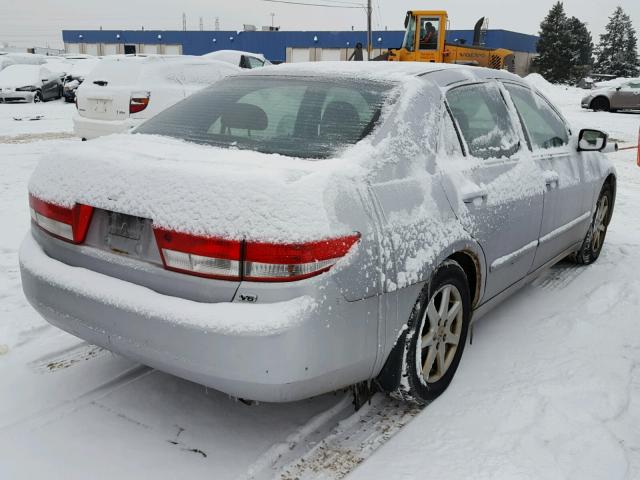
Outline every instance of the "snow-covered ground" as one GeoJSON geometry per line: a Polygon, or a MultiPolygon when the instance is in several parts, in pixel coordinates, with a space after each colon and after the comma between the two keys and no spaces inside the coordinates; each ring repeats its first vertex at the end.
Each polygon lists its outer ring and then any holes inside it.
{"type": "MultiPolygon", "coordinates": [[[[601,258],[591,267],[560,264],[482,319],[475,327],[474,344],[468,347],[454,381],[444,395],[420,412],[378,395],[357,414],[351,415],[349,395],[340,393],[286,405],[246,405],[211,390],[134,363],[87,344],[46,324],[29,306],[22,296],[16,249],[29,226],[26,184],[39,156],[58,146],[79,141],[70,137],[74,105],[54,102],[39,105],[0,105],[0,274],[0,479],[203,478],[338,478],[350,472],[353,479],[412,479],[527,478],[640,479],[640,368],[640,284],[636,280],[640,257],[640,169],[635,166],[635,150],[610,154],[619,172],[616,209],[601,258]],[[39,114],[45,117],[36,121],[12,119],[39,114]]],[[[548,85],[542,78],[531,77],[575,125],[601,128],[626,145],[636,141],[640,114],[593,113],[579,109],[582,90],[548,85]]]]}

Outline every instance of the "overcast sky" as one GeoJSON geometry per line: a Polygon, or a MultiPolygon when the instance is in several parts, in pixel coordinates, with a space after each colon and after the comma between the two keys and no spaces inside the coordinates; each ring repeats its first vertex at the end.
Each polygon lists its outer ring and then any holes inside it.
{"type": "MultiPolygon", "coordinates": [[[[286,30],[346,30],[367,28],[364,10],[288,5],[257,0],[185,0],[168,2],[155,0],[2,0],[0,7],[0,41],[19,46],[41,46],[62,47],[61,29],[68,29],[138,29],[143,26],[147,29],[178,30],[182,29],[182,12],[187,13],[187,27],[196,31],[199,27],[199,18],[203,17],[205,29],[214,30],[215,17],[219,17],[222,30],[240,30],[243,24],[267,25],[271,23],[271,13],[275,13],[275,24],[286,30]]],[[[484,15],[489,18],[489,28],[507,29],[536,35],[540,22],[556,0],[532,0],[524,1],[486,0],[479,2],[472,0],[453,0],[436,2],[421,0],[372,0],[374,9],[374,28],[403,29],[404,12],[410,9],[447,9],[452,29],[470,29],[478,18],[484,15]]],[[[568,15],[578,17],[588,25],[596,42],[603,30],[608,18],[618,4],[631,16],[636,30],[640,30],[640,0],[565,0],[564,5],[568,15]]],[[[311,3],[335,3],[336,0],[296,0],[311,3]]],[[[361,0],[345,0],[352,3],[361,0]]]]}

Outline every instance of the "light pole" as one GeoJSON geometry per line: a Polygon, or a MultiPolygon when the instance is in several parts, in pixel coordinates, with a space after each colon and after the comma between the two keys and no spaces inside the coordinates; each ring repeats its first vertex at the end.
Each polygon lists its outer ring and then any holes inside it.
{"type": "Polygon", "coordinates": [[[367,60],[371,61],[372,38],[372,0],[368,0],[367,7],[367,60]]]}

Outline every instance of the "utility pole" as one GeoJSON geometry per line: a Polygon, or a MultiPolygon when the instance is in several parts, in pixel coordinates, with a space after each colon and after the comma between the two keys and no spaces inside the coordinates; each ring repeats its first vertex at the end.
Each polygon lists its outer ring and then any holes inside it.
{"type": "Polygon", "coordinates": [[[200,17],[199,22],[199,30],[202,31],[204,30],[203,17],[200,17]]]}
{"type": "Polygon", "coordinates": [[[271,19],[271,26],[273,29],[274,25],[274,21],[275,13],[271,12],[273,13],[270,13],[271,19]]]}
{"type": "Polygon", "coordinates": [[[372,0],[368,0],[367,7],[367,59],[371,61],[372,41],[372,0]]]}
{"type": "Polygon", "coordinates": [[[187,30],[186,21],[186,13],[183,12],[182,17],[183,31],[185,31],[187,30]]]}
{"type": "Polygon", "coordinates": [[[215,31],[219,31],[220,29],[220,22],[219,17],[216,17],[215,20],[215,31]]]}

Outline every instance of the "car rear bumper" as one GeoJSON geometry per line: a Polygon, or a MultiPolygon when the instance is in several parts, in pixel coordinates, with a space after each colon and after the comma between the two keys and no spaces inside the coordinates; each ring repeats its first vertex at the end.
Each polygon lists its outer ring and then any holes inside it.
{"type": "Polygon", "coordinates": [[[142,122],[142,120],[136,120],[128,118],[124,120],[115,120],[111,121],[107,120],[103,120],[91,119],[75,114],[73,118],[75,136],[86,139],[91,139],[107,135],[127,132],[142,122]]]}
{"type": "Polygon", "coordinates": [[[241,398],[279,402],[296,400],[335,390],[371,377],[376,358],[378,342],[377,297],[355,302],[348,302],[334,298],[317,301],[308,294],[285,302],[261,304],[229,303],[201,303],[161,294],[147,288],[82,268],[71,266],[49,257],[29,233],[20,248],[20,263],[23,289],[28,300],[48,322],[85,340],[145,364],[241,398]]]}

